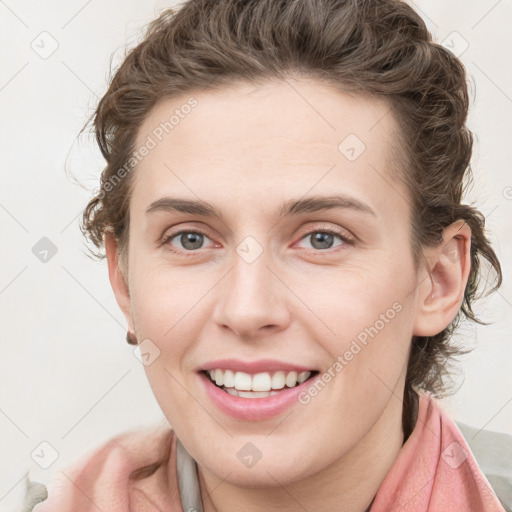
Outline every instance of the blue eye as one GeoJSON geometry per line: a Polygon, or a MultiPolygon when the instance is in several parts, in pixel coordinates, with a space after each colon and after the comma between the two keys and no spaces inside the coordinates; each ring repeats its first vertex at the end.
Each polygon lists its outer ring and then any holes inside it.
{"type": "Polygon", "coordinates": [[[183,230],[170,235],[164,239],[163,244],[169,244],[173,239],[177,238],[181,244],[183,246],[176,251],[172,248],[170,249],[173,251],[178,252],[180,251],[193,252],[198,249],[200,249],[203,243],[205,237],[208,238],[204,233],[197,231],[183,230]]]}
{"type": "Polygon", "coordinates": [[[341,240],[341,243],[334,247],[338,247],[342,245],[353,244],[353,241],[336,230],[326,229],[311,231],[304,236],[301,240],[305,240],[309,239],[312,246],[310,248],[324,252],[323,249],[329,249],[333,248],[334,239],[337,238],[341,240]]]}
{"type": "MultiPolygon", "coordinates": [[[[178,253],[194,253],[203,248],[204,241],[209,238],[206,234],[200,231],[192,230],[182,230],[171,234],[163,239],[162,244],[167,246],[171,252],[178,253]],[[171,242],[176,239],[182,247],[176,247],[171,242]]],[[[328,253],[327,249],[348,245],[354,245],[354,240],[334,229],[327,229],[318,229],[309,232],[300,239],[305,241],[309,238],[311,246],[305,248],[328,253]],[[334,246],[334,241],[336,237],[342,242],[334,246]]]]}

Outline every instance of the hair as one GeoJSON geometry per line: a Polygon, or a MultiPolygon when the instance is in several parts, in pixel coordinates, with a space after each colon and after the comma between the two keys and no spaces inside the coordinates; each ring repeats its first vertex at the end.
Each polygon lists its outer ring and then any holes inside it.
{"type": "Polygon", "coordinates": [[[466,126],[468,99],[465,67],[456,56],[434,41],[422,18],[405,2],[397,0],[187,0],[177,10],[167,9],[148,25],[142,41],[127,52],[93,114],[96,139],[107,164],[100,177],[101,189],[86,205],[80,225],[82,233],[100,250],[93,255],[103,259],[104,236],[108,233],[116,239],[121,268],[127,272],[129,205],[136,164],[133,157],[138,130],[152,108],[163,99],[210,88],[296,76],[313,79],[347,93],[385,99],[390,107],[399,127],[397,151],[399,162],[398,177],[405,185],[411,207],[411,250],[416,270],[422,258],[424,248],[439,246],[444,228],[461,218],[471,229],[471,269],[460,310],[447,328],[433,336],[412,338],[405,384],[402,424],[406,439],[416,422],[417,390],[422,389],[440,397],[446,390],[445,376],[449,375],[447,363],[468,352],[451,344],[451,338],[462,317],[487,325],[476,317],[472,308],[474,301],[484,295],[481,289],[481,259],[485,259],[495,271],[496,284],[486,295],[496,290],[503,282],[500,263],[485,233],[485,218],[475,207],[460,203],[472,179],[470,162],[474,137],[466,126]],[[129,161],[129,171],[119,180],[119,170],[126,167],[129,161]]]}

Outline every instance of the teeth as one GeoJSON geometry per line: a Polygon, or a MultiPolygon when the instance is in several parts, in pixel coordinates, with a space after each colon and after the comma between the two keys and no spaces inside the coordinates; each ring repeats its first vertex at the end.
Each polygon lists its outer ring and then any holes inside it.
{"type": "Polygon", "coordinates": [[[236,396],[246,398],[262,398],[278,394],[278,391],[263,392],[247,391],[239,391],[233,388],[226,388],[225,391],[232,396],[236,396]]]}
{"type": "Polygon", "coordinates": [[[216,369],[215,372],[215,381],[218,386],[222,386],[223,384],[223,374],[222,370],[218,369],[216,369]]]}
{"type": "Polygon", "coordinates": [[[293,372],[289,372],[286,377],[285,382],[288,387],[294,387],[297,381],[297,376],[298,376],[297,372],[291,371],[293,372]]]}
{"type": "Polygon", "coordinates": [[[252,391],[261,392],[269,391],[271,388],[271,378],[269,373],[260,373],[252,376],[252,388],[251,386],[252,391]]]}
{"type": "Polygon", "coordinates": [[[311,374],[311,372],[305,371],[307,372],[302,372],[298,374],[297,380],[299,383],[303,383],[304,381],[308,379],[311,374]]]}
{"type": "Polygon", "coordinates": [[[284,388],[286,380],[285,378],[286,376],[285,372],[281,371],[277,371],[272,377],[271,384],[272,389],[280,389],[284,388]]]}
{"type": "MultiPolygon", "coordinates": [[[[257,395],[271,396],[267,393],[274,394],[270,390],[279,390],[285,387],[292,388],[308,379],[311,375],[311,371],[300,372],[292,371],[290,372],[278,371],[274,373],[264,372],[252,375],[244,372],[234,372],[230,370],[213,369],[207,372],[212,380],[220,387],[224,386],[226,391],[231,394],[230,391],[237,392],[250,392],[251,397],[257,398],[257,395]]],[[[244,396],[248,393],[241,393],[233,396],[244,396]]]]}
{"type": "MultiPolygon", "coordinates": [[[[236,372],[234,379],[234,388],[238,390],[245,391],[250,391],[252,386],[252,380],[251,375],[243,372],[236,372]]],[[[223,371],[221,370],[215,370],[218,371],[223,371]]]]}
{"type": "Polygon", "coordinates": [[[226,370],[224,373],[223,378],[223,384],[225,387],[232,388],[235,386],[235,376],[234,372],[230,370],[226,370]]]}

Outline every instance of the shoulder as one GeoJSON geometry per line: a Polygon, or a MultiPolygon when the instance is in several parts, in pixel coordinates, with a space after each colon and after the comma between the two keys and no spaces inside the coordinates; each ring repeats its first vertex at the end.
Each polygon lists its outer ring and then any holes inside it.
{"type": "Polygon", "coordinates": [[[166,467],[176,438],[173,431],[166,421],[157,424],[124,431],[85,452],[70,463],[60,467],[51,475],[48,486],[36,481],[31,481],[28,472],[25,481],[25,495],[22,512],[42,512],[64,510],[73,510],[77,512],[88,509],[93,501],[99,509],[112,510],[114,505],[116,510],[123,510],[122,503],[129,510],[129,495],[134,483],[151,475],[161,466],[166,467]]]}
{"type": "Polygon", "coordinates": [[[403,445],[397,457],[378,490],[371,512],[403,510],[427,510],[431,511],[452,510],[471,510],[475,512],[501,512],[505,510],[498,497],[479,466],[468,445],[453,419],[442,407],[439,401],[427,392],[420,392],[419,397],[419,404],[417,420],[412,433],[403,445]]]}
{"type": "Polygon", "coordinates": [[[487,493],[487,489],[492,490],[504,508],[506,512],[512,512],[512,436],[505,434],[470,426],[456,420],[453,416],[449,414],[437,400],[429,395],[428,399],[430,407],[439,415],[442,427],[442,437],[444,441],[442,448],[441,458],[450,466],[461,469],[467,465],[471,470],[476,486],[480,487],[482,494],[487,493]]]}
{"type": "Polygon", "coordinates": [[[475,459],[505,508],[506,512],[512,512],[512,435],[504,433],[491,431],[470,426],[456,420],[456,426],[458,427],[475,459]]]}

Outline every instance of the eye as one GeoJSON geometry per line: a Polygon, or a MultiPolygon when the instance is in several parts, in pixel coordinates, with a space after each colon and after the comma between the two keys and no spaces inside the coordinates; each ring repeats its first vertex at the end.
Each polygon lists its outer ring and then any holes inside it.
{"type": "Polygon", "coordinates": [[[205,234],[199,231],[183,230],[169,235],[162,240],[162,245],[170,245],[169,249],[173,252],[195,252],[197,249],[201,249],[205,238],[209,239],[205,234]],[[171,243],[175,238],[181,246],[176,249],[173,247],[171,243]]]}
{"type": "Polygon", "coordinates": [[[341,240],[341,243],[333,247],[337,247],[345,245],[353,245],[355,241],[343,234],[339,231],[334,229],[316,229],[318,230],[311,231],[301,238],[301,240],[309,240],[311,245],[308,249],[310,248],[324,252],[323,249],[332,249],[334,241],[336,237],[341,240]]]}
{"type": "MultiPolygon", "coordinates": [[[[209,238],[206,234],[200,231],[192,230],[182,230],[170,234],[163,239],[161,244],[167,246],[171,252],[180,253],[192,253],[204,248],[203,245],[204,241],[209,238]],[[178,243],[178,248],[174,245],[178,243]]],[[[302,237],[301,240],[310,240],[310,247],[305,248],[325,252],[324,249],[330,249],[337,247],[354,244],[354,240],[350,237],[338,230],[329,228],[324,228],[311,231],[302,237]],[[333,246],[335,238],[339,239],[341,243],[333,246]]]]}

